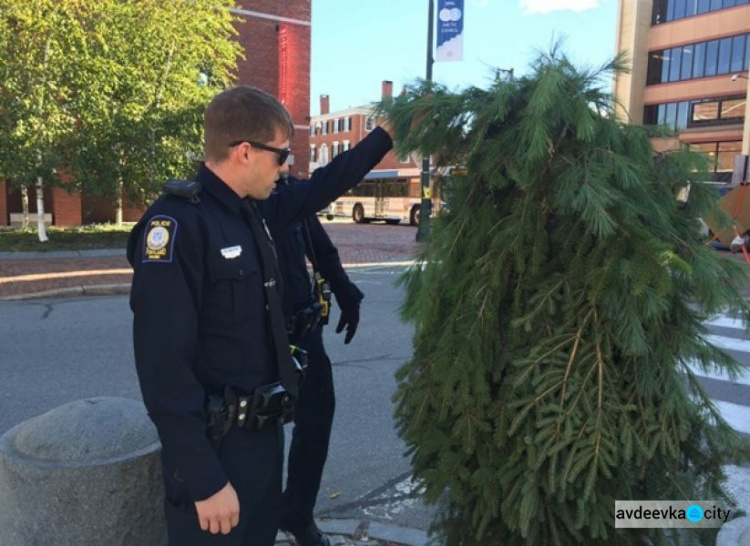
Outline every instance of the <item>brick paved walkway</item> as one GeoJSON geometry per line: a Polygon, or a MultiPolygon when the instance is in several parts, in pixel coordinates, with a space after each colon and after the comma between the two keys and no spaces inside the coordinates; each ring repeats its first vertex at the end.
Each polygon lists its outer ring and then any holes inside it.
{"type": "MultiPolygon", "coordinates": [[[[15,295],[41,292],[61,288],[97,285],[130,283],[132,272],[123,251],[122,255],[105,257],[72,257],[60,258],[38,257],[24,259],[0,258],[0,298],[15,295]]],[[[419,248],[415,240],[416,228],[404,225],[391,226],[378,223],[366,225],[358,225],[350,223],[330,223],[322,220],[333,242],[337,245],[343,264],[361,264],[411,260],[419,248]]]]}

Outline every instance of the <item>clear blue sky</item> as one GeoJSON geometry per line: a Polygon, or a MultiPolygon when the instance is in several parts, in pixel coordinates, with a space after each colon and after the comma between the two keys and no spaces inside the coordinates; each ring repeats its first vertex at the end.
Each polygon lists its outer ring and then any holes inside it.
{"type": "MultiPolygon", "coordinates": [[[[394,81],[394,93],[398,93],[403,85],[425,76],[428,0],[312,0],[312,21],[311,114],[319,114],[319,94],[329,94],[332,111],[363,105],[380,99],[382,79],[394,81]]],[[[536,50],[547,50],[555,37],[564,38],[564,51],[576,64],[596,66],[614,57],[617,0],[464,0],[464,61],[433,64],[433,80],[457,89],[471,85],[484,86],[492,76],[491,67],[512,68],[521,75],[526,72],[536,50]]]]}

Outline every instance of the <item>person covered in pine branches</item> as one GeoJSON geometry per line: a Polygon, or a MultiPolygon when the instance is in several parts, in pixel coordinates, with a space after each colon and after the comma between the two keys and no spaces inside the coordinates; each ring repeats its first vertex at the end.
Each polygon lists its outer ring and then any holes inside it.
{"type": "MultiPolygon", "coordinates": [[[[714,191],[693,183],[687,207],[675,198],[705,160],[682,146],[656,161],[650,138],[656,130],[619,121],[612,96],[599,88],[624,66],[619,58],[597,70],[578,69],[556,49],[534,61],[528,76],[455,93],[430,82],[413,85],[406,94],[380,107],[394,127],[397,152],[432,155],[438,166],[461,164],[467,173],[444,181],[451,210],[437,218],[419,263],[401,279],[407,294],[402,314],[416,325],[413,358],[397,372],[396,421],[411,454],[415,479],[424,487],[426,499],[443,507],[432,530],[446,545],[614,545],[663,544],[676,529],[614,529],[614,500],[709,499],[732,502],[722,487],[722,465],[743,453],[742,442],[722,418],[688,365],[738,373],[738,363],[706,340],[702,321],[717,312],[733,313],[748,321],[750,308],[739,292],[746,282],[741,265],[719,258],[700,235],[699,218],[714,210],[714,191]]],[[[679,536],[679,544],[709,544],[713,530],[706,529],[679,536]]]]}

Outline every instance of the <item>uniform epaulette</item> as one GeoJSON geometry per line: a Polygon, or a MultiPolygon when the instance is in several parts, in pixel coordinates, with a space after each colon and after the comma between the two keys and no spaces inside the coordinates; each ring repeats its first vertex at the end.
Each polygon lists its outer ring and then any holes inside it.
{"type": "Polygon", "coordinates": [[[167,193],[172,194],[183,198],[194,204],[198,203],[201,200],[197,197],[202,188],[201,184],[199,182],[191,180],[181,180],[171,179],[164,183],[163,190],[167,193]]]}

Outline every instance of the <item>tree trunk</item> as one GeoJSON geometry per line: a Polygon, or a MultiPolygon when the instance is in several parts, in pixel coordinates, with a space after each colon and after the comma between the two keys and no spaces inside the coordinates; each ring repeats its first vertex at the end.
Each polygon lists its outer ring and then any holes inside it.
{"type": "Polygon", "coordinates": [[[43,178],[38,175],[36,186],[37,211],[38,219],[38,235],[39,241],[43,243],[48,241],[48,238],[46,234],[46,228],[44,220],[44,208],[43,185],[43,178]]]}
{"type": "Polygon", "coordinates": [[[116,203],[116,226],[122,226],[123,222],[123,184],[122,179],[118,179],[118,183],[116,203]]]}
{"type": "Polygon", "coordinates": [[[21,188],[22,210],[23,214],[22,225],[22,229],[27,229],[29,226],[29,201],[28,188],[25,186],[21,188]]]}
{"type": "MultiPolygon", "coordinates": [[[[43,177],[40,173],[37,177],[36,187],[38,234],[39,241],[43,243],[48,241],[44,219],[43,177]]],[[[40,87],[39,106],[39,113],[43,116],[44,109],[45,89],[46,77],[43,77],[42,84],[40,87]]],[[[51,37],[48,38],[45,44],[43,64],[45,71],[49,59],[50,51],[51,37]]],[[[41,144],[37,150],[37,165],[41,172],[41,168],[43,164],[43,154],[41,144]]]]}

